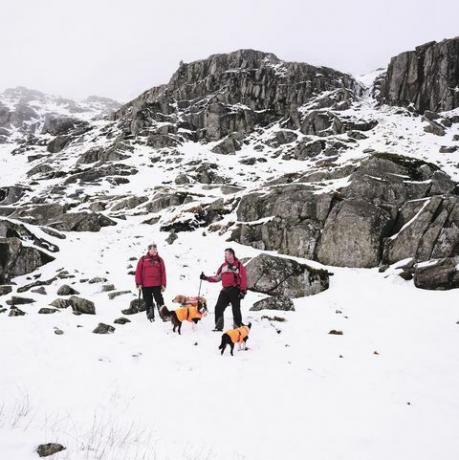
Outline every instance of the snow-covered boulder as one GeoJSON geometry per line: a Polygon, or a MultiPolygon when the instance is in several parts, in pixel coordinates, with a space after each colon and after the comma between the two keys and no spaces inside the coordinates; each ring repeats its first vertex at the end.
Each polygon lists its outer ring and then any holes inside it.
{"type": "Polygon", "coordinates": [[[459,288],[459,256],[454,257],[450,257],[419,264],[415,267],[414,274],[414,282],[416,287],[424,289],[438,289],[445,290],[459,288]]]}
{"type": "Polygon", "coordinates": [[[297,298],[316,294],[329,288],[329,273],[325,270],[315,269],[305,264],[299,263],[291,259],[273,256],[266,254],[260,254],[249,261],[246,266],[248,282],[248,289],[254,291],[272,295],[297,298]]]}
{"type": "Polygon", "coordinates": [[[54,258],[42,251],[34,247],[28,246],[24,246],[19,238],[4,238],[0,237],[0,283],[4,283],[16,276],[27,274],[32,272],[43,265],[52,261],[54,258]]]}

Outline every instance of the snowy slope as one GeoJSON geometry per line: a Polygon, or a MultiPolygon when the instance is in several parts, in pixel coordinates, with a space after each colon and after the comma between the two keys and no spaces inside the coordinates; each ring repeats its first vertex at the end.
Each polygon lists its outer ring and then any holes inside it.
{"type": "MultiPolygon", "coordinates": [[[[195,331],[185,324],[181,337],[172,334],[170,323],[147,323],[143,313],[133,315],[111,335],[91,334],[100,321],[111,325],[136,295],[131,267],[152,240],[157,242],[168,269],[167,305],[176,294],[197,295],[200,270],[210,273],[218,267],[229,236],[201,228],[191,232],[180,232],[174,244],[166,243],[167,234],[158,228],[175,217],[183,218],[192,205],[228,198],[220,184],[173,184],[179,173],[193,174],[197,163],[217,163],[219,175],[244,189],[230,195],[236,198],[283,174],[315,171],[318,159],[286,160],[270,146],[259,152],[254,146],[282,128],[277,124],[252,134],[236,155],[220,155],[211,151],[215,144],[186,143],[157,152],[142,143],[132,143],[130,157],[117,162],[138,169],[129,182],[115,186],[106,179],[83,187],[75,183],[66,184],[65,196],[53,196],[53,187],[62,183],[60,177],[27,176],[29,169],[44,161],[58,171],[71,171],[84,151],[91,147],[109,147],[120,131],[112,121],[100,118],[91,122],[92,128],[59,153],[49,153],[43,145],[31,145],[26,155],[11,155],[20,138],[0,145],[1,187],[35,183],[18,204],[49,198],[74,206],[71,211],[87,210],[101,198],[109,204],[104,212],[116,221],[116,226],[102,228],[99,232],[67,232],[64,241],[44,233],[35,225],[27,226],[36,234],[60,246],[55,260],[32,274],[14,279],[18,287],[32,281],[33,274],[49,280],[63,267],[75,278],[57,280],[45,288],[48,294],[19,294],[36,300],[35,304],[19,306],[27,315],[13,318],[0,313],[0,458],[23,460],[38,458],[34,448],[42,442],[60,442],[68,449],[52,458],[73,460],[94,459],[241,459],[384,460],[388,458],[410,460],[452,460],[457,458],[459,417],[459,312],[457,291],[421,291],[400,278],[395,266],[383,273],[375,269],[326,268],[332,273],[330,289],[317,295],[294,300],[296,312],[249,312],[249,307],[264,296],[250,291],[243,302],[243,319],[253,323],[248,350],[221,357],[217,349],[221,335],[211,332],[218,286],[202,284],[212,310],[195,331]],[[144,204],[118,213],[110,211],[111,205],[131,196],[152,196],[167,188],[195,193],[195,201],[158,212],[145,211],[144,204]],[[57,290],[64,282],[74,286],[82,296],[95,302],[97,315],[74,316],[69,308],[50,315],[38,315],[38,310],[57,298],[57,290]],[[80,280],[103,276],[119,290],[131,292],[110,301],[101,283],[89,284],[80,280]],[[239,160],[249,158],[270,160],[243,165],[239,160]],[[141,223],[157,216],[160,220],[152,226],[141,223]],[[37,153],[47,157],[29,161],[26,157],[37,153]],[[344,335],[329,335],[330,330],[342,330],[344,335]],[[83,193],[86,201],[74,198],[83,193]],[[65,334],[55,335],[56,327],[65,334]],[[285,321],[271,320],[276,315],[285,321]]],[[[377,107],[369,93],[341,113],[379,123],[351,148],[340,153],[337,166],[367,158],[369,149],[412,156],[436,164],[458,181],[457,153],[438,153],[441,145],[456,145],[457,123],[442,138],[425,132],[422,119],[396,107],[377,107]]],[[[320,190],[334,190],[345,185],[347,177],[315,185],[320,190]]],[[[261,251],[232,243],[239,257],[251,257],[261,251]]],[[[237,221],[234,210],[218,224],[237,221]]],[[[225,319],[231,325],[230,308],[225,319]]],[[[1,306],[9,296],[0,298],[1,306]]]]}
{"type": "MultiPolygon", "coordinates": [[[[453,459],[459,446],[457,435],[459,403],[457,396],[459,351],[457,292],[421,292],[394,275],[383,276],[375,270],[335,269],[330,289],[319,295],[295,301],[296,313],[249,313],[247,308],[258,296],[250,292],[244,302],[244,318],[253,322],[249,351],[221,357],[218,352],[219,334],[211,333],[212,314],[194,331],[186,324],[181,337],[172,334],[170,323],[147,323],[142,313],[129,318],[133,322],[117,327],[114,335],[102,336],[89,333],[100,321],[112,323],[134,294],[108,300],[98,284],[88,285],[80,293],[96,302],[97,316],[74,316],[68,309],[51,315],[37,315],[37,309],[55,298],[56,283],[34,305],[23,307],[28,316],[17,318],[1,317],[2,363],[1,391],[3,404],[0,437],[4,458],[25,460],[37,457],[33,449],[39,442],[60,441],[69,449],[55,458],[84,459],[190,458],[253,459],[280,458],[355,459],[373,458],[453,459]],[[286,322],[271,322],[261,317],[265,315],[285,318],[286,322]],[[343,336],[328,335],[331,329],[343,330],[343,336]],[[62,336],[53,334],[56,327],[64,331],[62,336]]],[[[146,243],[155,237],[169,266],[168,302],[177,293],[196,294],[199,269],[211,271],[219,263],[224,240],[214,236],[203,237],[182,233],[172,247],[148,227],[129,223],[93,234],[68,238],[60,251],[78,276],[106,275],[120,289],[132,289],[132,277],[125,275],[129,257],[141,254],[146,243]]],[[[216,299],[218,287],[205,285],[203,291],[212,304],[216,299]]],[[[52,274],[60,262],[47,265],[42,277],[52,274]]],[[[248,256],[255,250],[237,247],[240,256],[248,256]]]]}

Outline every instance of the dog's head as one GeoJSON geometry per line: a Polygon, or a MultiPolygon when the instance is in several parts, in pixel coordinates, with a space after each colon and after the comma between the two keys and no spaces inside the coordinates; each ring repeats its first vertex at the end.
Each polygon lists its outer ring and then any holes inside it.
{"type": "Polygon", "coordinates": [[[201,296],[199,296],[198,299],[198,308],[205,308],[207,311],[207,301],[205,297],[201,296]]]}
{"type": "Polygon", "coordinates": [[[174,303],[178,303],[183,305],[184,304],[186,303],[186,296],[182,295],[176,295],[173,300],[174,303]]]}
{"type": "Polygon", "coordinates": [[[206,303],[204,298],[204,303],[201,301],[198,302],[198,306],[197,307],[198,311],[202,314],[203,317],[207,316],[208,312],[207,304],[206,303]]]}

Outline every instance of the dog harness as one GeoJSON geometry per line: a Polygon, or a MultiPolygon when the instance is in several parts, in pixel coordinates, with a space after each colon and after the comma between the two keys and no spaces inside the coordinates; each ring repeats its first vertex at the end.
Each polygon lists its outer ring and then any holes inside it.
{"type": "Polygon", "coordinates": [[[180,307],[175,310],[178,320],[182,322],[186,320],[191,322],[195,319],[202,319],[203,315],[202,314],[197,308],[197,306],[186,306],[184,307],[180,307]]]}
{"type": "Polygon", "coordinates": [[[233,344],[239,343],[243,342],[245,338],[249,336],[249,331],[250,331],[248,326],[242,326],[238,328],[226,331],[225,333],[230,337],[233,344]]]}

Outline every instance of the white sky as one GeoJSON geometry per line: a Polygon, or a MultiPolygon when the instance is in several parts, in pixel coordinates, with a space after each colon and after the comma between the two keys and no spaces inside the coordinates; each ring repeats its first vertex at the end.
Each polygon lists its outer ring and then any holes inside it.
{"type": "Polygon", "coordinates": [[[459,0],[313,0],[162,0],[0,0],[0,89],[21,85],[47,92],[77,98],[93,94],[111,97],[125,102],[154,85],[167,82],[181,60],[188,62],[216,53],[251,48],[274,52],[279,58],[327,66],[355,74],[361,74],[387,64],[390,57],[428,41],[459,36],[459,0]]]}

